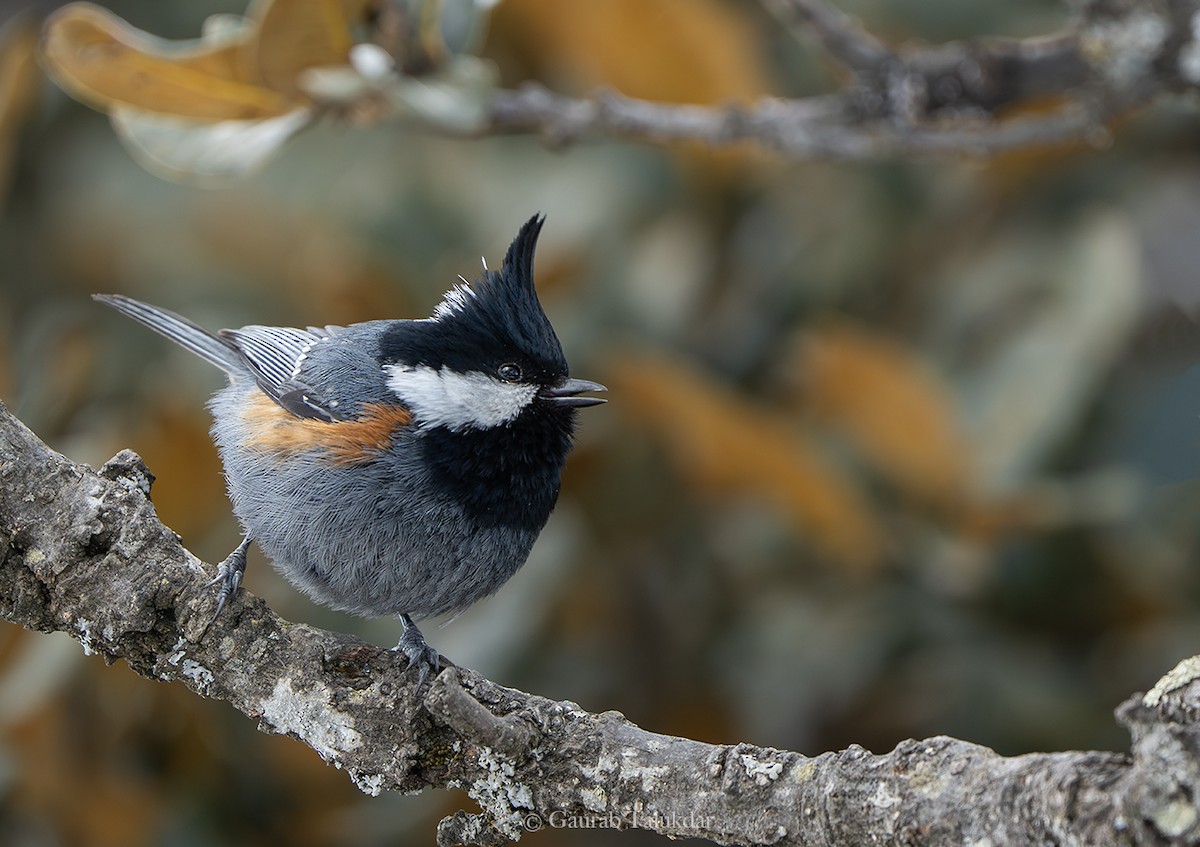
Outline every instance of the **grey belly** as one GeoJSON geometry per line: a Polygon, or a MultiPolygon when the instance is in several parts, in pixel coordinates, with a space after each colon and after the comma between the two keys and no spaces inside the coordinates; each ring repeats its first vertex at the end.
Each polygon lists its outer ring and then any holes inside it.
{"type": "Polygon", "coordinates": [[[368,617],[409,614],[418,619],[458,611],[495,592],[524,562],[538,533],[501,526],[478,527],[460,508],[427,492],[403,486],[393,480],[371,479],[366,467],[346,469],[306,462],[306,471],[290,470],[265,458],[262,464],[245,461],[226,462],[227,483],[234,510],[247,534],[256,542],[283,576],[312,599],[336,609],[368,617]]]}
{"type": "Polygon", "coordinates": [[[235,509],[244,526],[277,568],[292,584],[318,602],[342,611],[367,616],[384,616],[405,613],[421,618],[459,611],[496,591],[523,563],[535,538],[500,527],[472,528],[465,517],[453,507],[427,505],[422,513],[363,504],[356,508],[344,501],[320,514],[303,509],[283,510],[296,517],[285,519],[279,511],[268,512],[253,507],[235,509]],[[348,520],[346,515],[377,511],[371,521],[348,520]]]}

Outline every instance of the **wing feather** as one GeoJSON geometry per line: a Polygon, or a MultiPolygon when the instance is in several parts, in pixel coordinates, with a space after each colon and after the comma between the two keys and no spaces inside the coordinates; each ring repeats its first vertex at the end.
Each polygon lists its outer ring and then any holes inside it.
{"type": "Polygon", "coordinates": [[[328,339],[332,333],[308,331],[294,328],[251,325],[240,329],[222,330],[219,335],[228,341],[237,351],[253,374],[260,388],[283,408],[298,417],[333,421],[341,419],[311,386],[305,383],[301,375],[304,362],[315,345],[328,339]]]}

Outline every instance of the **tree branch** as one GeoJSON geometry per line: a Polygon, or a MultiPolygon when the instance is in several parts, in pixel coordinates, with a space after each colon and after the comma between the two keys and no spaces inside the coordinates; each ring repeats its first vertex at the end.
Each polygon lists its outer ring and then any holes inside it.
{"type": "Polygon", "coordinates": [[[419,692],[402,656],[345,636],[283,621],[251,594],[237,599],[203,640],[199,640],[215,600],[204,568],[158,520],[148,496],[152,477],[137,455],[125,450],[97,472],[51,451],[0,405],[0,616],[34,630],[67,632],[110,662],[121,658],[145,678],[179,681],[198,694],[227,701],[269,732],[288,734],[309,746],[368,793],[461,787],[481,805],[480,813],[459,812],[439,824],[438,844],[499,845],[542,827],[581,826],[646,829],[670,836],[701,836],[727,845],[828,845],[852,843],[990,844],[994,845],[1195,843],[1200,836],[1200,732],[1200,658],[1183,664],[1149,694],[1122,705],[1120,718],[1133,734],[1133,755],[1080,752],[1001,757],[989,749],[945,737],[905,742],[889,753],[876,756],[858,747],[814,757],[746,744],[714,745],[645,731],[615,712],[591,714],[569,701],[554,701],[500,686],[469,670],[450,666],[419,692]]]}
{"type": "Polygon", "coordinates": [[[823,0],[763,0],[784,24],[809,30],[832,58],[853,72],[847,86],[835,93],[800,99],[766,98],[748,105],[703,106],[655,103],[604,91],[584,100],[553,93],[538,85],[494,92],[482,133],[540,133],[550,144],[561,145],[587,138],[622,139],[664,144],[693,140],[713,147],[748,142],[796,158],[856,159],[955,152],[984,155],[1035,145],[1107,142],[1107,123],[1161,95],[1200,87],[1200,40],[1192,26],[1200,0],[1088,0],[1082,4],[1071,27],[1055,34],[1025,39],[982,39],[894,50],[862,29],[841,11],[823,0]]]}
{"type": "Polygon", "coordinates": [[[866,159],[894,155],[958,153],[980,156],[1033,145],[1075,142],[1081,139],[1108,138],[1107,132],[1091,110],[1075,103],[1049,115],[991,123],[985,127],[975,122],[915,125],[900,131],[894,127],[848,122],[843,115],[845,104],[836,98],[813,98],[806,100],[765,100],[749,107],[712,107],[652,103],[606,91],[587,101],[556,94],[534,82],[516,91],[496,91],[491,103],[494,128],[512,132],[540,132],[551,146],[562,146],[584,138],[637,140],[661,144],[693,140],[714,148],[748,142],[797,158],[866,159]]]}
{"type": "Polygon", "coordinates": [[[870,73],[878,70],[882,65],[899,60],[896,54],[878,39],[864,30],[847,15],[835,6],[822,0],[763,0],[764,5],[775,17],[801,35],[803,31],[811,32],[831,56],[853,71],[870,73]]]}

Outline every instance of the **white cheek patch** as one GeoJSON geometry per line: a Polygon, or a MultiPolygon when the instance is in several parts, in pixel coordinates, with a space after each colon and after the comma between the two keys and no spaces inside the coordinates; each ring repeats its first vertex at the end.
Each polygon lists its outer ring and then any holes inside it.
{"type": "Polygon", "coordinates": [[[397,394],[411,410],[417,423],[425,427],[443,426],[453,430],[472,428],[485,429],[505,424],[517,418],[537,393],[537,386],[504,382],[479,372],[462,373],[444,368],[437,369],[427,366],[410,366],[394,364],[385,366],[388,387],[397,394]]]}

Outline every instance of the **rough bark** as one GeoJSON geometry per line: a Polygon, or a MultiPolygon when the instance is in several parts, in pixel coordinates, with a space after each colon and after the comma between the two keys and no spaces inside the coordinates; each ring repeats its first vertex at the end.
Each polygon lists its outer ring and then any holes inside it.
{"type": "Polygon", "coordinates": [[[745,744],[715,745],[645,731],[615,712],[592,714],[568,701],[555,701],[500,686],[467,669],[450,666],[420,691],[401,656],[341,635],[283,621],[256,597],[243,593],[205,635],[215,598],[210,573],[158,519],[148,495],[153,477],[137,455],[124,450],[97,472],[53,452],[0,405],[0,616],[33,630],[66,632],[109,662],[122,659],[145,678],[180,682],[200,695],[227,701],[269,732],[286,734],[311,747],[368,793],[463,787],[482,811],[451,815],[439,825],[438,844],[503,844],[540,827],[642,828],[670,836],[697,836],[737,845],[921,844],[926,845],[1151,845],[1200,843],[1200,732],[1200,658],[1183,663],[1147,695],[1132,697],[1118,712],[1133,737],[1131,754],[1076,752],[1002,757],[987,748],[946,737],[907,742],[880,756],[857,747],[813,757],[745,744]]]}

